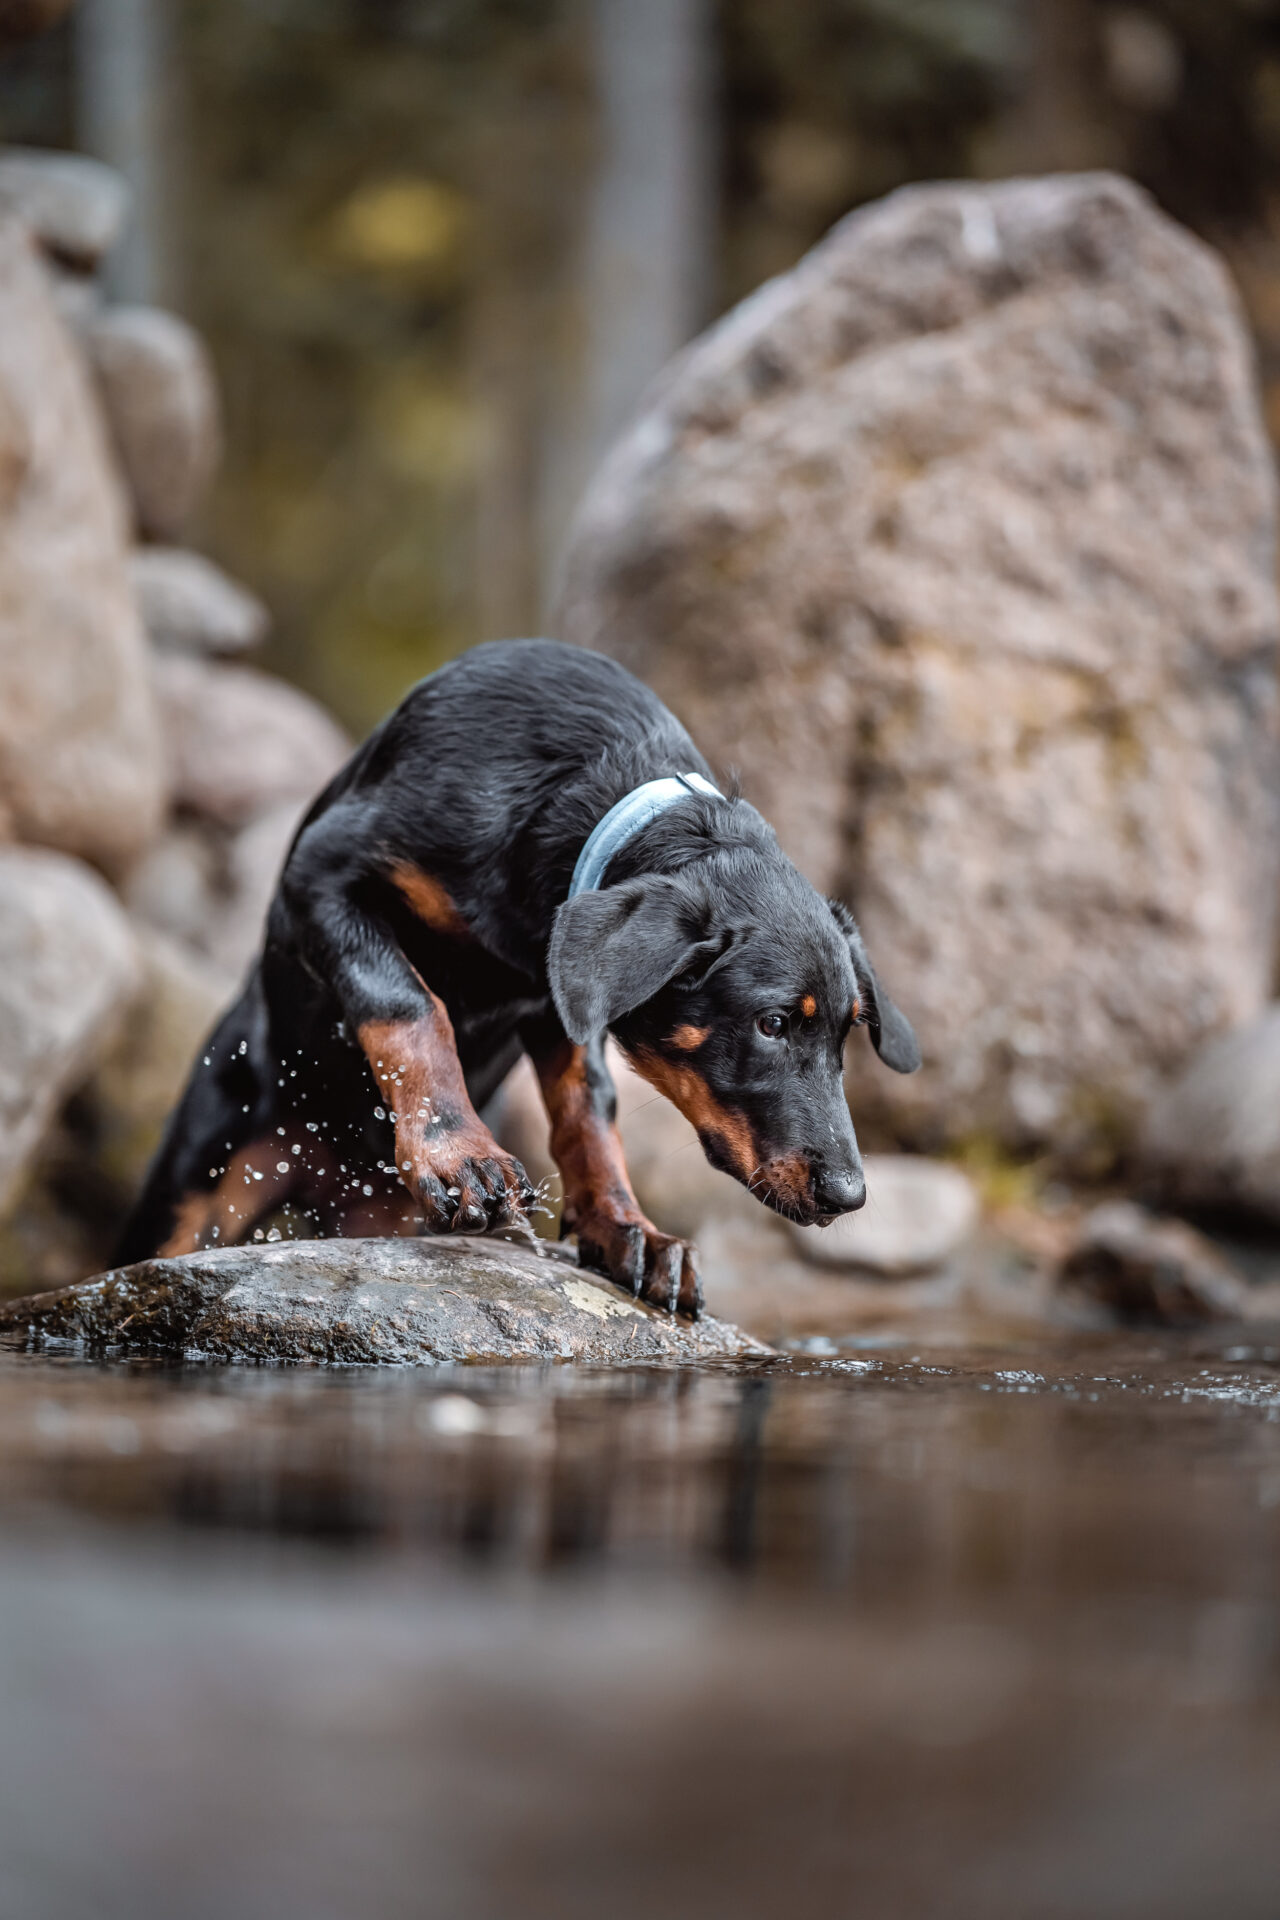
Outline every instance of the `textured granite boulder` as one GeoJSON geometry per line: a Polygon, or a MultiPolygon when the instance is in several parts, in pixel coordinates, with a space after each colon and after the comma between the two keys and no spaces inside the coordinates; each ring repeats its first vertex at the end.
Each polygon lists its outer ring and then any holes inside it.
{"type": "Polygon", "coordinates": [[[1280,1221],[1280,1004],[1273,1004],[1260,1018],[1207,1044],[1153,1103],[1141,1143],[1143,1161],[1160,1196],[1177,1206],[1244,1207],[1280,1221]]]}
{"type": "Polygon", "coordinates": [[[114,1027],[140,982],[135,942],[126,917],[102,880],[82,864],[57,854],[21,848],[0,849],[0,1213],[15,1196],[20,1179],[65,1095],[86,1077],[111,1040],[114,1027]]]}
{"type": "Polygon", "coordinates": [[[89,381],[51,299],[47,277],[22,224],[0,216],[0,834],[52,846],[116,871],[138,854],[160,826],[162,769],[148,653],[126,571],[125,514],[89,381]]]}
{"type": "Polygon", "coordinates": [[[82,335],[92,363],[121,468],[128,483],[139,532],[156,540],[173,540],[194,511],[215,468],[220,449],[219,408],[212,367],[201,337],[180,317],[158,309],[119,306],[88,317],[82,335]]]}
{"type": "Polygon", "coordinates": [[[602,1279],[580,1272],[564,1250],[547,1247],[541,1252],[503,1239],[461,1238],[283,1242],[140,1263],[55,1292],[0,1305],[0,1334],[67,1340],[116,1351],[156,1348],[227,1359],[416,1364],[445,1360],[499,1360],[519,1357],[627,1364],[763,1355],[769,1350],[728,1324],[705,1317],[693,1324],[657,1312],[602,1279]]]}
{"type": "Polygon", "coordinates": [[[1123,180],[1096,175],[910,188],[847,219],[790,274],[764,287],[676,361],[590,486],[568,555],[559,625],[565,638],[612,653],[656,686],[719,766],[734,766],[811,879],[852,899],[883,977],[921,1034],[926,1070],[909,1080],[883,1073],[855,1043],[855,1116],[919,1146],[976,1133],[1088,1153],[1124,1142],[1151,1091],[1204,1037],[1258,1013],[1271,985],[1279,855],[1274,479],[1237,300],[1216,257],[1123,180]]]}

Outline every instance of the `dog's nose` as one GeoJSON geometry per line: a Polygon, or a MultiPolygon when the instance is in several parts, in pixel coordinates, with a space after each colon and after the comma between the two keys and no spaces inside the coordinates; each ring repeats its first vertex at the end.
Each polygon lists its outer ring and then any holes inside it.
{"type": "Polygon", "coordinates": [[[864,1175],[860,1168],[838,1169],[826,1167],[814,1169],[813,1190],[815,1206],[823,1214],[838,1215],[859,1209],[865,1204],[866,1192],[864,1175]]]}

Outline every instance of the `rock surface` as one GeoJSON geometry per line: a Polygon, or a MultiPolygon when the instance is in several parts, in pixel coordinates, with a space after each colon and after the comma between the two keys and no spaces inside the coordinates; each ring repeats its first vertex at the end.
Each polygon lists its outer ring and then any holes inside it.
{"type": "Polygon", "coordinates": [[[312,799],[348,756],[352,745],[337,723],[310,697],[284,682],[251,669],[213,664],[195,657],[161,656],[155,661],[155,684],[163,719],[174,803],[228,827],[239,827],[281,803],[312,799]]]}
{"type": "Polygon", "coordinates": [[[1098,1208],[1087,1217],[1077,1244],[1061,1265],[1058,1284],[1112,1310],[1123,1322],[1183,1326],[1241,1318],[1247,1310],[1247,1288],[1207,1238],[1181,1221],[1159,1218],[1129,1202],[1114,1202],[1098,1208]]]}
{"type": "Polygon", "coordinates": [[[220,443],[219,412],[211,363],[201,338],[187,323],[169,312],[143,307],[118,307],[90,316],[82,333],[95,373],[120,464],[127,481],[139,531],[155,540],[172,540],[182,529],[200,499],[216,465],[220,443]]]}
{"type": "Polygon", "coordinates": [[[0,218],[0,834],[54,846],[116,871],[137,854],[158,830],[162,803],[161,758],[148,654],[126,572],[123,510],[89,383],[50,298],[48,282],[24,228],[10,217],[0,218]]]}
{"type": "Polygon", "coordinates": [[[919,1157],[879,1154],[865,1156],[867,1200],[864,1210],[847,1215],[821,1230],[787,1224],[796,1247],[807,1259],[822,1267],[865,1270],[890,1278],[940,1269],[970,1239],[979,1222],[979,1199],[971,1182],[958,1168],[919,1157]]]}
{"type": "Polygon", "coordinates": [[[1262,1017],[1214,1041],[1197,1054],[1173,1084],[1152,1105],[1142,1141],[1142,1157],[1163,1197],[1180,1206],[1243,1206],[1280,1221],[1280,1004],[1273,1004],[1262,1017]]]}
{"type": "Polygon", "coordinates": [[[500,1360],[518,1357],[632,1364],[768,1354],[768,1349],[727,1324],[706,1318],[690,1325],[635,1302],[610,1283],[580,1272],[567,1257],[500,1240],[457,1237],[445,1240],[308,1241],[214,1251],[173,1260],[144,1262],[65,1289],[0,1306],[0,1331],[76,1341],[120,1351],[155,1348],[228,1359],[417,1364],[446,1360],[500,1360]]]}
{"type": "Polygon", "coordinates": [[[16,214],[45,250],[58,259],[82,268],[95,267],[118,239],[129,209],[130,192],[122,177],[105,164],[83,155],[16,147],[0,148],[0,206],[16,214]]]}
{"type": "Polygon", "coordinates": [[[176,548],[153,546],[136,549],[130,560],[131,577],[148,639],[161,650],[210,655],[237,654],[258,646],[265,636],[269,625],[267,611],[261,601],[202,555],[176,548]]]}
{"type": "Polygon", "coordinates": [[[127,919],[104,883],[92,871],[61,855],[18,848],[0,849],[0,1213],[13,1200],[20,1178],[65,1095],[86,1076],[112,1037],[112,1023],[120,1016],[139,983],[134,941],[127,919]]]}
{"type": "Polygon", "coordinates": [[[1236,299],[1216,258],[1124,181],[1103,175],[908,189],[847,219],[789,275],[763,288],[676,361],[590,488],[570,550],[559,626],[566,638],[616,654],[669,700],[715,763],[742,767],[748,789],[812,879],[853,899],[880,972],[921,1034],[926,1071],[902,1081],[856,1052],[855,1116],[918,1146],[979,1133],[1089,1154],[1125,1139],[1147,1096],[1203,1037],[1255,1015],[1269,992],[1280,848],[1277,802],[1273,475],[1236,299]]]}

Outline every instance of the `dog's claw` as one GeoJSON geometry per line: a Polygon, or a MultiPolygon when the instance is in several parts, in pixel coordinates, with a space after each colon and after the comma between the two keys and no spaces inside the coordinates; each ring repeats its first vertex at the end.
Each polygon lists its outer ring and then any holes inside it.
{"type": "Polygon", "coordinates": [[[694,1251],[685,1243],[664,1234],[644,1220],[594,1217],[575,1222],[581,1266],[604,1274],[635,1297],[659,1310],[695,1318],[702,1306],[694,1251]]]}

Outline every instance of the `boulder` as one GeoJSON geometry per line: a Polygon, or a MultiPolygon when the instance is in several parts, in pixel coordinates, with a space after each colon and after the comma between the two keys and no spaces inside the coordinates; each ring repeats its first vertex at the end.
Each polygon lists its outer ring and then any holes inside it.
{"type": "Polygon", "coordinates": [[[129,210],[130,194],[124,179],[109,166],[83,155],[18,147],[0,148],[0,207],[17,215],[45,251],[59,261],[84,269],[94,268],[117,242],[129,210]]]}
{"type": "Polygon", "coordinates": [[[209,655],[237,654],[255,648],[265,637],[270,621],[263,603],[202,555],[180,549],[152,545],[136,549],[130,559],[130,572],[146,632],[153,645],[162,650],[209,655]]]}
{"type": "Polygon", "coordinates": [[[84,1081],[112,1038],[113,1028],[137,988],[139,977],[134,938],[124,913],[104,883],[82,864],[57,854],[20,848],[0,849],[0,1214],[12,1202],[22,1175],[67,1093],[84,1081]]]}
{"type": "Polygon", "coordinates": [[[1178,1078],[1152,1103],[1141,1145],[1141,1158],[1162,1198],[1180,1207],[1243,1207],[1280,1221],[1280,1004],[1274,1004],[1258,1019],[1213,1041],[1197,1053],[1178,1078]]]}
{"type": "Polygon", "coordinates": [[[912,1080],[869,1069],[865,1043],[855,1048],[855,1114],[890,1137],[922,1146],[977,1135],[1093,1156],[1123,1143],[1156,1085],[1206,1036],[1254,1016],[1270,988],[1279,855],[1273,471],[1237,300],[1216,257],[1122,179],[1099,175],[909,188],[848,218],[790,274],[764,287],[675,362],[589,489],[567,556],[559,623],[565,638],[612,653],[656,686],[716,763],[743,768],[746,788],[815,883],[852,899],[884,980],[919,1029],[926,1065],[912,1080]]]}
{"type": "Polygon", "coordinates": [[[147,650],[127,576],[124,510],[83,366],[54,308],[47,278],[25,229],[11,217],[0,217],[0,812],[14,837],[62,849],[116,872],[139,853],[159,828],[162,805],[162,764],[147,650]]]}
{"type": "Polygon", "coordinates": [[[239,980],[261,947],[267,914],[288,851],[309,804],[310,794],[301,800],[288,800],[253,819],[232,840],[227,853],[226,895],[211,919],[202,947],[222,975],[239,980]]]}
{"type": "Polygon", "coordinates": [[[95,372],[119,462],[128,485],[139,532],[156,540],[172,540],[182,529],[201,498],[217,462],[220,443],[219,410],[212,368],[204,344],[193,328],[172,313],[144,307],[118,307],[88,316],[81,333],[95,372]]]}
{"type": "Polygon", "coordinates": [[[809,1260],[822,1267],[862,1270],[890,1278],[939,1269],[965,1245],[977,1227],[980,1211],[978,1196],[971,1182],[958,1168],[920,1157],[878,1154],[865,1156],[867,1200],[864,1210],[844,1216],[823,1230],[787,1224],[797,1249],[809,1260]]]}
{"type": "Polygon", "coordinates": [[[130,915],[195,953],[205,953],[226,904],[226,834],[202,821],[183,819],[172,823],[126,877],[121,890],[130,915]]]}
{"type": "Polygon", "coordinates": [[[213,1251],[176,1259],[147,1261],[65,1289],[0,1306],[0,1331],[121,1352],[154,1349],[223,1359],[416,1364],[461,1360],[558,1359],[629,1365],[767,1354],[769,1350],[732,1326],[706,1317],[692,1324],[655,1311],[604,1280],[582,1274],[564,1251],[497,1239],[458,1236],[443,1240],[302,1241],[213,1251]]]}
{"type": "Polygon", "coordinates": [[[1240,1318],[1247,1310],[1247,1289],[1238,1275],[1207,1238],[1183,1222],[1159,1218],[1130,1202],[1113,1202],[1095,1209],[1085,1221],[1076,1244],[1059,1267],[1059,1286],[1109,1310],[1126,1323],[1186,1326],[1240,1318]]]}
{"type": "Polygon", "coordinates": [[[135,926],[141,987],[122,1017],[115,1037],[82,1090],[79,1118],[81,1130],[90,1133],[95,1174],[127,1203],[139,1187],[195,1059],[228,999],[224,977],[184,948],[148,926],[135,926]]]}
{"type": "Polygon", "coordinates": [[[349,755],[352,743],[331,718],[312,698],[284,682],[251,669],[211,663],[194,657],[164,654],[155,660],[155,684],[162,714],[174,803],[228,827],[240,827],[274,806],[313,798],[349,755]]]}

